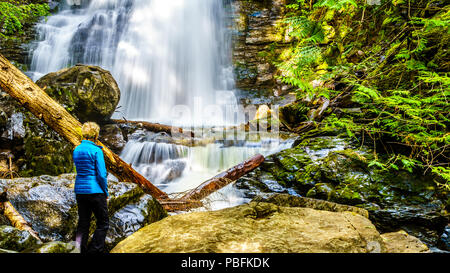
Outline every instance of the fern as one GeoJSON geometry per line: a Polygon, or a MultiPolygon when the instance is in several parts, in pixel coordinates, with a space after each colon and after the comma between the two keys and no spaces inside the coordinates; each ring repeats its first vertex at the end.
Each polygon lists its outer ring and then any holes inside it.
{"type": "Polygon", "coordinates": [[[39,17],[49,15],[49,8],[48,4],[21,4],[17,1],[10,1],[13,3],[7,2],[0,2],[0,36],[6,39],[13,38],[13,35],[22,34],[22,30],[25,23],[39,17]]]}

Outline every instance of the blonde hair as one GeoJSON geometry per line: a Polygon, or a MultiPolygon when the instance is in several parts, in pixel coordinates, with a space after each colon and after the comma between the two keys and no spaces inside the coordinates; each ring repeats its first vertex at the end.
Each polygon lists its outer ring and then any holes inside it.
{"type": "Polygon", "coordinates": [[[97,140],[98,136],[99,136],[100,128],[98,124],[94,122],[87,122],[83,124],[81,130],[83,139],[93,140],[97,140]]]}

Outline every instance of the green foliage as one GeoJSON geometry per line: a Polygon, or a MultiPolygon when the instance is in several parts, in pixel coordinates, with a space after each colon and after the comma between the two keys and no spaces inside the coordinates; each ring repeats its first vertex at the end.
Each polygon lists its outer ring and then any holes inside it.
{"type": "Polygon", "coordinates": [[[42,16],[45,16],[49,14],[49,8],[48,4],[23,4],[23,1],[4,1],[0,3],[0,37],[7,39],[15,35],[22,34],[24,24],[28,23],[42,16]]]}
{"type": "Polygon", "coordinates": [[[320,7],[326,7],[330,9],[337,10],[342,10],[343,8],[347,8],[350,6],[358,7],[357,6],[359,5],[355,2],[357,1],[349,0],[319,0],[315,5],[315,6],[320,7]]]}
{"type": "Polygon", "coordinates": [[[384,170],[395,170],[404,169],[411,172],[418,170],[435,173],[437,180],[442,179],[447,188],[450,184],[450,115],[450,78],[448,72],[450,65],[448,46],[450,42],[450,6],[441,1],[381,1],[381,5],[369,5],[363,0],[346,1],[330,0],[306,1],[299,0],[287,7],[291,10],[289,18],[285,20],[289,34],[293,38],[291,54],[277,63],[281,81],[296,86],[298,99],[314,96],[328,96],[331,100],[336,95],[350,92],[352,98],[353,106],[361,108],[363,114],[330,115],[322,121],[322,126],[343,128],[350,137],[366,142],[373,141],[378,153],[382,152],[385,156],[375,158],[370,164],[384,170]],[[312,81],[333,83],[338,82],[347,87],[340,90],[327,90],[323,88],[313,88],[312,81]]]}

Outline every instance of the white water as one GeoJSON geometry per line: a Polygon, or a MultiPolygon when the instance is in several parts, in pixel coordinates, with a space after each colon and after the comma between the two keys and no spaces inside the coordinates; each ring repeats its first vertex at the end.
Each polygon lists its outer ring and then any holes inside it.
{"type": "MultiPolygon", "coordinates": [[[[294,140],[280,141],[280,139],[268,138],[258,141],[247,141],[243,142],[239,145],[229,146],[225,146],[224,142],[220,141],[202,146],[189,148],[179,145],[164,143],[156,143],[143,137],[139,133],[129,141],[123,151],[121,156],[126,162],[131,163],[136,170],[148,178],[159,188],[168,193],[181,193],[194,188],[208,179],[229,168],[238,164],[259,153],[266,156],[291,147],[294,140]]],[[[205,200],[209,208],[214,209],[218,209],[241,204],[247,201],[238,190],[230,185],[213,194],[205,200]]]]}
{"type": "MultiPolygon", "coordinates": [[[[216,126],[240,123],[240,119],[224,117],[224,113],[234,111],[238,104],[233,92],[234,78],[230,57],[230,36],[227,32],[225,11],[221,0],[86,0],[81,8],[73,9],[66,5],[59,12],[37,26],[39,38],[31,55],[32,59],[30,76],[35,80],[48,73],[79,63],[97,65],[109,70],[117,81],[121,90],[120,110],[113,117],[134,120],[156,121],[170,125],[216,126]]],[[[228,168],[233,166],[258,153],[268,154],[290,146],[269,138],[258,142],[243,142],[239,146],[223,147],[223,143],[210,144],[205,147],[190,148],[155,141],[150,137],[137,134],[128,142],[121,155],[126,162],[132,163],[135,168],[159,187],[169,193],[180,192],[194,188],[207,179],[228,168]]],[[[237,190],[229,186],[209,198],[213,209],[239,204],[245,201],[237,190]]]]}

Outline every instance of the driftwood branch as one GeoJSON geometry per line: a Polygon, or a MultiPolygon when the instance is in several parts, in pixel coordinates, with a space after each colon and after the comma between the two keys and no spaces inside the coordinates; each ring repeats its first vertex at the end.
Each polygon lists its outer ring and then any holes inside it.
{"type": "Polygon", "coordinates": [[[20,230],[28,231],[30,234],[38,240],[41,241],[41,240],[38,235],[38,233],[33,230],[31,226],[22,216],[15,208],[8,199],[7,197],[7,193],[6,191],[1,194],[0,195],[0,209],[3,213],[8,219],[11,222],[12,226],[20,230]]]}

